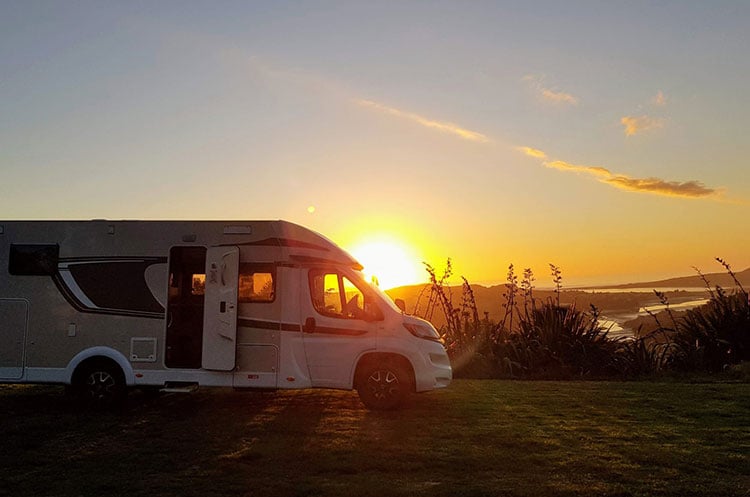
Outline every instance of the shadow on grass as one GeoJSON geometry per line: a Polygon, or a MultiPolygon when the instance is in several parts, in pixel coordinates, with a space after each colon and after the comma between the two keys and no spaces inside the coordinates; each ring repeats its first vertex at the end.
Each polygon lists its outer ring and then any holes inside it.
{"type": "Polygon", "coordinates": [[[6,482],[0,489],[0,495],[34,494],[39,495],[246,495],[306,495],[304,488],[321,488],[321,479],[339,485],[342,480],[333,477],[359,475],[363,459],[372,467],[390,467],[387,459],[377,454],[379,445],[397,445],[409,431],[397,428],[404,412],[373,413],[365,410],[354,392],[315,391],[263,392],[238,392],[220,389],[204,390],[188,395],[170,394],[152,398],[136,391],[129,396],[126,407],[118,412],[92,412],[82,409],[58,387],[16,386],[0,388],[0,400],[4,414],[0,426],[0,435],[5,450],[0,452],[0,479],[6,482]],[[363,456],[363,450],[374,452],[363,456]]]}
{"type": "Polygon", "coordinates": [[[166,395],[153,400],[136,393],[121,414],[82,412],[55,387],[0,387],[0,441],[0,495],[258,496],[512,495],[517,496],[586,495],[744,495],[740,490],[750,488],[750,459],[746,453],[750,438],[750,385],[631,382],[522,382],[461,380],[446,390],[415,396],[406,410],[391,412],[367,412],[353,392],[316,390],[267,392],[238,392],[210,388],[187,395],[166,395]]]}

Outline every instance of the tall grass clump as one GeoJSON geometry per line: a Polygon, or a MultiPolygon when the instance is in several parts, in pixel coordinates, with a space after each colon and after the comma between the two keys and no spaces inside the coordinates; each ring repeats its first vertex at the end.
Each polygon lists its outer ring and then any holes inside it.
{"type": "Polygon", "coordinates": [[[492,322],[485,313],[483,320],[479,316],[471,286],[464,277],[460,305],[455,305],[447,280],[452,272],[450,258],[441,277],[433,267],[426,264],[426,269],[430,277],[430,284],[422,317],[429,319],[437,308],[443,311],[446,324],[439,329],[457,376],[493,376],[535,378],[562,378],[603,376],[614,372],[617,366],[615,355],[619,341],[608,338],[608,330],[600,325],[598,311],[593,307],[590,312],[584,312],[571,305],[561,305],[562,273],[558,267],[550,265],[555,289],[554,296],[539,302],[534,296],[533,287],[534,275],[530,268],[523,271],[523,279],[519,282],[513,264],[509,266],[502,302],[504,313],[499,322],[492,322]]]}
{"type": "Polygon", "coordinates": [[[629,340],[619,340],[619,347],[614,356],[614,368],[620,376],[630,378],[648,377],[666,370],[670,367],[671,354],[674,347],[672,342],[660,339],[661,331],[657,331],[629,340]]]}
{"type": "Polygon", "coordinates": [[[550,264],[555,289],[554,296],[540,303],[533,298],[531,283],[534,275],[529,269],[525,270],[521,291],[524,297],[522,305],[515,300],[515,277],[511,266],[509,270],[508,285],[510,297],[506,301],[506,317],[495,331],[494,353],[504,374],[517,377],[544,378],[559,378],[601,376],[611,374],[615,368],[614,355],[619,342],[608,337],[608,331],[600,324],[598,311],[593,306],[590,312],[584,312],[576,308],[575,304],[563,305],[559,302],[562,285],[562,273],[558,267],[550,264]],[[517,318],[515,324],[512,318],[515,314],[517,318]]]}
{"type": "Polygon", "coordinates": [[[426,304],[420,313],[420,303],[425,294],[419,296],[415,313],[430,321],[436,310],[442,311],[446,323],[438,330],[443,340],[457,377],[488,377],[493,375],[492,354],[488,338],[492,327],[487,315],[480,319],[471,285],[466,278],[462,277],[461,303],[454,306],[452,290],[447,282],[452,273],[452,265],[450,257],[440,277],[434,267],[425,262],[425,268],[429,276],[430,284],[426,289],[426,304]]]}
{"type": "Polygon", "coordinates": [[[457,377],[501,377],[547,379],[618,377],[634,378],[652,375],[669,370],[692,372],[717,372],[750,359],[750,306],[747,293],[728,264],[717,258],[734,281],[735,286],[730,292],[718,286],[712,287],[706,277],[698,271],[711,297],[705,305],[680,313],[673,313],[666,295],[658,291],[654,292],[666,311],[661,317],[649,312],[656,322],[657,329],[649,334],[632,339],[613,338],[609,336],[609,329],[601,324],[599,312],[594,306],[584,312],[573,304],[563,304],[561,298],[563,278],[561,268],[549,264],[554,288],[551,296],[540,300],[535,296],[533,283],[535,279],[532,269],[525,269],[520,281],[513,264],[509,265],[506,282],[498,299],[503,311],[498,322],[489,319],[488,312],[480,318],[471,284],[463,276],[459,303],[447,281],[453,272],[450,258],[441,276],[430,264],[425,264],[430,280],[417,301],[415,313],[430,321],[436,312],[442,312],[446,322],[439,329],[457,377]]]}
{"type": "Polygon", "coordinates": [[[707,280],[703,277],[710,294],[710,299],[705,305],[688,311],[681,319],[677,320],[674,336],[674,353],[672,357],[673,366],[680,370],[688,370],[719,371],[731,365],[750,360],[750,307],[748,303],[748,295],[729,265],[723,259],[715,259],[725,268],[737,286],[730,292],[718,286],[711,288],[707,280]]]}

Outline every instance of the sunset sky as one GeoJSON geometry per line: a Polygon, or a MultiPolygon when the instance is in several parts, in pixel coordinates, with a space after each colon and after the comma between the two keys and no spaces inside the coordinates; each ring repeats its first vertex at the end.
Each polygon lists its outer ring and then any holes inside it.
{"type": "Polygon", "coordinates": [[[439,267],[451,256],[456,273],[474,282],[503,282],[509,263],[534,269],[540,286],[549,283],[549,262],[562,268],[565,285],[634,281],[692,274],[691,265],[708,272],[721,270],[713,257],[723,257],[739,270],[750,267],[750,178],[749,172],[750,1],[578,2],[543,1],[493,2],[175,2],[32,2],[11,0],[0,3],[0,219],[285,219],[316,229],[355,254],[372,272],[386,260],[399,270],[379,269],[382,286],[421,281],[425,276],[421,260],[439,267]]]}

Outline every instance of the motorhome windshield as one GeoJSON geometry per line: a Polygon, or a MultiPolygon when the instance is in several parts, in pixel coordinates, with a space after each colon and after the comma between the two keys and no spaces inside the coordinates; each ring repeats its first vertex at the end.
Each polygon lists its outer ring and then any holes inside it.
{"type": "Polygon", "coordinates": [[[400,313],[402,312],[395,304],[391,298],[381,289],[376,285],[369,282],[361,271],[353,271],[357,278],[359,283],[364,285],[378,295],[382,301],[394,310],[395,312],[400,313]]]}

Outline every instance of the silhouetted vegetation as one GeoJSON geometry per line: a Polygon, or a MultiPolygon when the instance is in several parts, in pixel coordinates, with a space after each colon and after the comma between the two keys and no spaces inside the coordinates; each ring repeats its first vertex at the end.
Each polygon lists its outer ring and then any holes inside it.
{"type": "Polygon", "coordinates": [[[690,310],[676,322],[674,338],[675,349],[672,360],[675,367],[684,370],[696,370],[719,371],[730,365],[750,360],[750,308],[748,304],[748,294],[736,278],[730,266],[724,260],[718,259],[736,283],[736,288],[730,293],[718,286],[711,290],[711,298],[707,304],[696,309],[690,310]]]}
{"type": "Polygon", "coordinates": [[[610,337],[608,328],[601,323],[598,309],[593,305],[586,311],[578,309],[575,303],[561,304],[563,275],[560,268],[550,263],[551,276],[555,286],[551,297],[536,299],[534,293],[534,273],[526,268],[520,283],[513,264],[509,266],[506,284],[499,304],[503,307],[500,320],[491,320],[487,311],[481,319],[470,283],[463,277],[460,304],[454,305],[453,293],[447,282],[452,273],[451,259],[439,278],[434,266],[425,265],[431,281],[418,300],[415,313],[430,320],[437,311],[444,313],[445,323],[439,330],[444,340],[457,377],[500,377],[546,379],[625,377],[630,378],[648,376],[667,371],[686,372],[718,372],[750,359],[750,309],[748,295],[727,262],[717,258],[735,283],[734,289],[728,291],[719,286],[712,287],[706,277],[698,271],[709,292],[710,298],[706,304],[683,313],[672,313],[667,295],[658,291],[653,291],[665,309],[660,315],[649,313],[654,321],[653,331],[637,334],[634,338],[610,337]]]}

